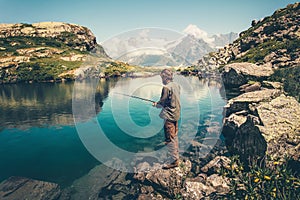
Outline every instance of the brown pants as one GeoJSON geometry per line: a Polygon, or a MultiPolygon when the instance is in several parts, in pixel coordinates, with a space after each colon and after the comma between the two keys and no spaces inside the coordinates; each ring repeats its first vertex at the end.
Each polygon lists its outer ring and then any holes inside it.
{"type": "Polygon", "coordinates": [[[170,154],[171,162],[173,162],[179,159],[179,151],[178,138],[177,133],[178,135],[178,122],[168,121],[170,120],[165,120],[164,127],[165,138],[165,142],[167,143],[169,154],[170,154]]]}

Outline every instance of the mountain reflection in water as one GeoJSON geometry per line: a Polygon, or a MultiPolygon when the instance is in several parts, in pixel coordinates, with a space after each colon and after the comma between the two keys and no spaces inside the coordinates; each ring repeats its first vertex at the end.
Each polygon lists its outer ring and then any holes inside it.
{"type": "MultiPolygon", "coordinates": [[[[47,83],[25,84],[20,84],[0,85],[0,125],[1,129],[10,128],[26,129],[32,127],[42,127],[68,125],[73,125],[74,123],[72,112],[72,96],[74,83],[47,83]]],[[[109,80],[101,79],[95,92],[95,111],[100,113],[103,102],[103,100],[108,97],[109,89],[115,85],[118,79],[111,79],[109,80]]],[[[86,89],[88,88],[89,81],[83,81],[79,84],[86,89]]]]}

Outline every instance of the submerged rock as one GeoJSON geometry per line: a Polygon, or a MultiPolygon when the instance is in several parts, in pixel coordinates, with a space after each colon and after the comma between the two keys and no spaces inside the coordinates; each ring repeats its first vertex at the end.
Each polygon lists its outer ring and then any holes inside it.
{"type": "MultiPolygon", "coordinates": [[[[95,167],[86,175],[73,182],[71,186],[63,190],[63,194],[73,200],[78,200],[87,199],[91,200],[110,199],[131,199],[135,196],[137,191],[136,186],[132,183],[132,179],[130,174],[110,168],[102,164],[95,167]]],[[[116,162],[116,164],[123,164],[120,162],[116,162]]],[[[62,198],[61,200],[66,200],[62,198]]]]}
{"type": "Polygon", "coordinates": [[[61,194],[61,192],[60,188],[57,184],[53,183],[35,180],[27,178],[19,177],[10,177],[10,178],[4,181],[0,184],[0,199],[3,200],[19,200],[23,199],[42,200],[54,200],[58,199],[61,194]]]}

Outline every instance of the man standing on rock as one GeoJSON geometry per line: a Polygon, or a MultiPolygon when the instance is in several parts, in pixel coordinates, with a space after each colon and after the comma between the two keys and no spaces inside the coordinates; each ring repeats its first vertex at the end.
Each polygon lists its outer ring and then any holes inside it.
{"type": "Polygon", "coordinates": [[[180,87],[178,84],[173,82],[173,72],[168,69],[163,69],[160,75],[162,79],[163,87],[160,100],[157,102],[153,103],[153,107],[162,108],[159,116],[164,120],[164,125],[165,143],[168,147],[169,155],[170,153],[171,162],[162,168],[167,169],[173,168],[178,166],[179,162],[179,154],[178,135],[177,137],[178,131],[178,121],[180,117],[180,87]]]}

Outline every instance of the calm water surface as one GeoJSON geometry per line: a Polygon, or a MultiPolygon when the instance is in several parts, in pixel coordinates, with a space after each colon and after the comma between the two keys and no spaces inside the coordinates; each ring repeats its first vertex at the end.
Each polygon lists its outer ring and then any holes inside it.
{"type": "MultiPolygon", "coordinates": [[[[0,85],[0,181],[12,176],[21,176],[55,182],[64,187],[68,186],[77,179],[85,175],[93,168],[101,163],[91,155],[82,142],[75,126],[72,108],[72,100],[74,88],[74,83],[41,83],[37,84],[26,84],[0,85]]],[[[94,112],[97,119],[84,119],[91,124],[98,123],[112,143],[130,152],[139,152],[153,150],[155,145],[163,141],[162,122],[157,116],[160,110],[152,108],[151,103],[116,95],[116,91],[126,93],[130,91],[137,96],[158,100],[160,93],[161,85],[144,84],[151,80],[159,80],[159,76],[152,78],[122,79],[100,80],[94,93],[94,112]],[[155,124],[154,133],[133,131],[129,128],[132,122],[141,127],[145,127],[151,123],[155,124]],[[129,113],[129,121],[126,112],[129,113]],[[129,90],[124,91],[124,87],[129,90]],[[132,131],[132,135],[127,133],[132,131]]],[[[222,108],[226,103],[220,92],[221,85],[215,81],[200,80],[195,77],[187,77],[189,87],[193,88],[192,92],[183,88],[181,98],[185,115],[190,116],[200,111],[198,122],[189,124],[181,124],[181,130],[196,129],[201,133],[201,128],[213,123],[222,123],[222,108]],[[195,111],[195,102],[199,108],[195,111]]],[[[83,93],[91,88],[89,81],[75,83],[82,88],[83,93]]],[[[105,149],[99,149],[105,153],[105,149]]],[[[87,135],[90,130],[86,130],[87,135]]],[[[180,134],[185,134],[183,130],[180,134]]]]}

